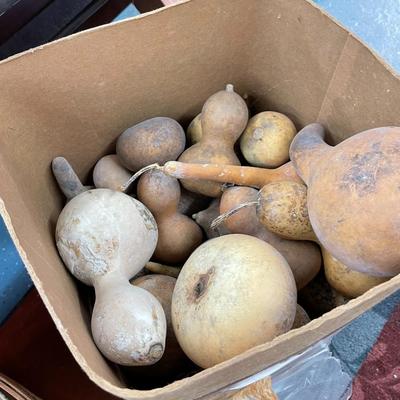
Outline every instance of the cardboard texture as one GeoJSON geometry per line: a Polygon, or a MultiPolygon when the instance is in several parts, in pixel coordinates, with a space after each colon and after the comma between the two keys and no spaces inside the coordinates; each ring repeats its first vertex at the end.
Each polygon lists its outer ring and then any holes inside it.
{"type": "Polygon", "coordinates": [[[82,179],[87,178],[96,160],[111,151],[118,135],[131,125],[153,116],[168,116],[185,123],[198,113],[206,98],[230,82],[243,94],[249,93],[252,112],[274,110],[289,114],[299,128],[316,120],[326,124],[333,144],[364,129],[385,125],[400,125],[400,83],[397,77],[364,45],[312,4],[304,0],[191,0],[126,21],[86,31],[0,62],[0,178],[1,213],[35,284],[57,327],[76,360],[92,380],[106,391],[125,399],[179,399],[218,398],[215,392],[229,384],[251,375],[304,349],[338,329],[399,288],[399,277],[395,278],[299,329],[290,332],[219,365],[161,388],[144,391],[128,389],[110,364],[105,361],[92,341],[88,314],[78,295],[77,285],[62,264],[54,244],[54,228],[64,201],[51,174],[50,163],[55,156],[63,155],[71,162],[82,179]]]}

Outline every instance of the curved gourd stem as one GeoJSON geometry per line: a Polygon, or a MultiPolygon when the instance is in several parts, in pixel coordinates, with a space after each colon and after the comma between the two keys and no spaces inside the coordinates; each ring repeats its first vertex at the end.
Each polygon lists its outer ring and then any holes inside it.
{"type": "Polygon", "coordinates": [[[294,138],[291,144],[289,152],[290,154],[290,158],[299,176],[303,179],[306,184],[308,184],[311,173],[313,169],[312,166],[315,161],[324,154],[327,150],[331,148],[324,140],[325,134],[325,129],[320,123],[312,123],[303,128],[294,138]]]}
{"type": "Polygon", "coordinates": [[[250,201],[245,203],[239,204],[239,205],[220,215],[212,221],[210,225],[211,229],[217,229],[219,225],[220,225],[224,222],[231,216],[235,214],[242,209],[245,208],[252,206],[255,206],[259,204],[259,203],[258,199],[254,201],[250,201]]]}
{"type": "Polygon", "coordinates": [[[189,179],[210,180],[215,182],[228,183],[244,186],[250,186],[258,188],[262,188],[265,184],[276,181],[286,181],[288,180],[302,183],[293,166],[290,162],[276,169],[270,169],[254,167],[214,164],[203,164],[187,163],[175,161],[169,161],[160,169],[165,173],[173,177],[180,179],[189,179]]]}

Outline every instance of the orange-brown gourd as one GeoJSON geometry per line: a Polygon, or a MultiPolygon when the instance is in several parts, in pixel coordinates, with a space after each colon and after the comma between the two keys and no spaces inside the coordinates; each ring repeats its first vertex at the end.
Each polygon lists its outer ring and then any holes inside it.
{"type": "MultiPolygon", "coordinates": [[[[263,227],[257,217],[255,207],[248,207],[240,210],[236,213],[228,218],[224,223],[230,232],[247,234],[258,238],[265,241],[270,244],[275,248],[284,256],[292,270],[296,283],[297,288],[300,289],[310,282],[317,274],[321,266],[321,255],[317,245],[304,241],[293,241],[284,239],[269,231],[263,227]]],[[[228,211],[243,203],[256,200],[258,193],[257,189],[246,187],[235,187],[225,190],[221,198],[220,212],[223,213],[228,211]]]]}
{"type": "Polygon", "coordinates": [[[162,164],[169,160],[176,160],[185,148],[186,139],[184,130],[178,122],[168,117],[156,117],[141,122],[129,128],[121,134],[116,143],[116,152],[123,166],[131,171],[135,172],[144,167],[154,163],[158,163],[162,164]]]}
{"type": "Polygon", "coordinates": [[[322,252],[324,261],[324,266],[325,276],[329,284],[337,291],[347,298],[354,298],[361,295],[370,289],[388,280],[390,278],[372,276],[352,270],[339,261],[328,252],[322,248],[322,252]]]}
{"type": "Polygon", "coordinates": [[[324,142],[324,128],[319,123],[306,126],[295,138],[290,149],[290,156],[299,174],[308,186],[308,210],[311,224],[319,241],[332,255],[351,269],[374,276],[393,276],[400,272],[400,253],[397,248],[400,241],[400,159],[400,127],[385,127],[372,129],[359,133],[332,147],[324,142]]]}
{"type": "Polygon", "coordinates": [[[156,220],[158,228],[158,241],[154,256],[159,262],[175,264],[184,262],[194,250],[202,241],[202,232],[200,227],[190,218],[178,212],[178,207],[180,195],[180,186],[177,180],[166,175],[162,172],[157,170],[152,170],[142,175],[138,183],[137,192],[138,199],[152,212],[156,220]]]}
{"type": "MultiPolygon", "coordinates": [[[[240,165],[240,162],[235,153],[233,148],[235,143],[245,128],[248,120],[248,111],[247,106],[243,98],[234,91],[233,85],[228,84],[225,90],[220,91],[210,96],[203,106],[201,114],[201,120],[202,136],[200,141],[186,150],[179,158],[179,161],[202,164],[207,163],[240,165]]],[[[221,194],[221,184],[214,182],[183,179],[182,184],[186,189],[192,191],[212,197],[219,197],[221,194]]]]}

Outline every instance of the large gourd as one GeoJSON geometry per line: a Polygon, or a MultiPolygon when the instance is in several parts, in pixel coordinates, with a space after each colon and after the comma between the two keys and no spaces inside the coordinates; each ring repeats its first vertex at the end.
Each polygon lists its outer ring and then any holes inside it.
{"type": "Polygon", "coordinates": [[[319,241],[334,257],[350,268],[363,273],[378,276],[393,276],[400,272],[400,253],[398,249],[400,238],[400,127],[385,127],[372,129],[359,133],[332,147],[324,142],[324,128],[319,123],[306,126],[295,138],[290,149],[290,156],[298,173],[308,186],[308,211],[312,227],[319,241]]]}
{"type": "Polygon", "coordinates": [[[56,244],[65,265],[74,276],[85,284],[95,286],[96,299],[91,320],[92,333],[95,343],[105,357],[118,364],[129,366],[153,364],[160,359],[164,351],[166,334],[166,319],[161,305],[155,297],[143,289],[130,285],[129,279],[139,272],[151,256],[155,248],[157,240],[157,227],[153,217],[143,204],[123,193],[106,189],[95,189],[81,193],[69,201],[60,214],[56,229],[56,244]]]}

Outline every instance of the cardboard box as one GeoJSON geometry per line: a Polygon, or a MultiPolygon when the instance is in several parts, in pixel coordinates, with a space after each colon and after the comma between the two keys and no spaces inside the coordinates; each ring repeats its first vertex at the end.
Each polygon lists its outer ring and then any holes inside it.
{"type": "Polygon", "coordinates": [[[1,213],[35,284],[57,327],[76,360],[92,380],[105,390],[125,399],[195,399],[212,394],[228,384],[249,376],[304,349],[335,331],[399,288],[397,277],[303,327],[283,335],[219,365],[164,387],[146,391],[128,389],[98,351],[91,338],[88,313],[79,297],[77,282],[66,272],[55,247],[53,230],[64,201],[51,174],[50,163],[53,157],[60,155],[67,157],[83,179],[87,178],[96,160],[103,155],[112,152],[115,140],[127,127],[152,116],[170,116],[185,124],[199,112],[206,98],[230,81],[241,94],[247,93],[251,101],[251,111],[275,110],[288,114],[299,128],[310,122],[319,121],[327,127],[331,142],[336,143],[361,130],[384,125],[400,125],[400,82],[393,72],[365,46],[311,3],[304,0],[192,0],[133,19],[83,32],[0,62],[0,179],[1,213]]]}

